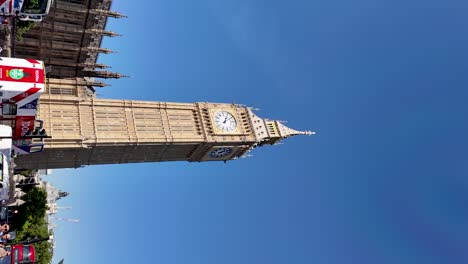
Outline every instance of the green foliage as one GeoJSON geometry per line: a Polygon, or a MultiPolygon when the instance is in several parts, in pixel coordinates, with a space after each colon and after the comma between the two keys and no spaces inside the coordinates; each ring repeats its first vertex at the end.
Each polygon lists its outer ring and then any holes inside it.
{"type": "Polygon", "coordinates": [[[27,192],[22,199],[26,202],[18,208],[18,213],[15,217],[13,224],[12,222],[12,227],[16,229],[21,229],[29,223],[40,222],[45,216],[45,212],[47,209],[46,200],[47,196],[46,192],[42,189],[35,187],[30,188],[27,192]]]}
{"type": "Polygon", "coordinates": [[[52,248],[52,244],[48,242],[39,242],[41,243],[37,243],[34,245],[36,252],[36,264],[48,264],[51,262],[53,255],[52,248]]]}
{"type": "Polygon", "coordinates": [[[25,4],[27,5],[26,8],[29,9],[38,9],[39,7],[39,0],[30,0],[25,4]]]}
{"type": "MultiPolygon", "coordinates": [[[[26,222],[21,229],[17,231],[17,237],[16,241],[23,241],[29,238],[43,238],[49,236],[47,225],[45,218],[40,219],[35,217],[31,217],[31,219],[26,222]]],[[[48,264],[52,258],[52,247],[51,243],[44,241],[45,242],[35,243],[34,246],[36,250],[36,263],[41,263],[48,264]]]]}
{"type": "Polygon", "coordinates": [[[18,41],[21,41],[23,37],[22,37],[24,33],[28,31],[35,26],[35,22],[29,21],[25,21],[17,20],[16,23],[16,36],[15,36],[18,41]]]}
{"type": "MultiPolygon", "coordinates": [[[[26,202],[18,208],[18,213],[14,220],[12,227],[17,230],[17,237],[16,241],[23,241],[27,239],[36,237],[41,238],[48,237],[49,235],[47,222],[45,217],[47,208],[47,194],[44,189],[35,187],[29,189],[22,199],[26,202]]],[[[49,264],[52,258],[52,245],[48,242],[35,243],[36,255],[36,263],[49,264]]]]}
{"type": "Polygon", "coordinates": [[[41,188],[34,187],[25,194],[22,198],[26,203],[24,204],[20,207],[22,211],[29,216],[31,216],[43,218],[47,209],[47,194],[45,190],[41,188]]]}

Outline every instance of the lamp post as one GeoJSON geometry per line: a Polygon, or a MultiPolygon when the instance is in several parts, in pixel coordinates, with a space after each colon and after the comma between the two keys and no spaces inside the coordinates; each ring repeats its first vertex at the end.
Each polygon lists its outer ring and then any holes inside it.
{"type": "Polygon", "coordinates": [[[26,240],[12,243],[14,242],[6,243],[9,244],[33,244],[45,241],[51,240],[53,239],[53,235],[51,235],[48,237],[40,238],[36,237],[32,238],[28,237],[26,240]]]}

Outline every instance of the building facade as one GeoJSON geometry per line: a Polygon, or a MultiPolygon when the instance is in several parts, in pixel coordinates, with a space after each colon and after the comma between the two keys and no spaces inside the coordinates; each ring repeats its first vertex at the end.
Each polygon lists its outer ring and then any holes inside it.
{"type": "Polygon", "coordinates": [[[118,74],[106,71],[107,65],[97,64],[98,55],[113,53],[111,50],[101,47],[102,41],[105,36],[111,37],[120,36],[116,33],[105,29],[107,22],[109,18],[120,18],[125,16],[118,13],[110,11],[112,0],[54,0],[49,13],[41,23],[37,23],[32,29],[22,35],[22,39],[17,42],[14,49],[13,57],[26,58],[32,58],[44,61],[48,68],[48,76],[54,78],[96,77],[113,78],[117,78],[122,77],[118,74]]]}

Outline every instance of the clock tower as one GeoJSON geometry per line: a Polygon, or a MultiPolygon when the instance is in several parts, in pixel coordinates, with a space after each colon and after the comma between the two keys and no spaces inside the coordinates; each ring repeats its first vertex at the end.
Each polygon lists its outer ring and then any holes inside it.
{"type": "Polygon", "coordinates": [[[289,128],[279,121],[265,119],[257,116],[251,108],[235,104],[209,103],[178,103],[99,99],[94,97],[44,94],[41,99],[37,117],[44,121],[44,126],[51,138],[47,140],[44,152],[18,156],[14,161],[19,168],[34,169],[74,168],[88,165],[170,161],[187,161],[191,162],[210,161],[224,161],[236,159],[243,156],[255,147],[267,144],[275,144],[288,137],[301,134],[310,135],[314,132],[301,132],[289,128]]]}

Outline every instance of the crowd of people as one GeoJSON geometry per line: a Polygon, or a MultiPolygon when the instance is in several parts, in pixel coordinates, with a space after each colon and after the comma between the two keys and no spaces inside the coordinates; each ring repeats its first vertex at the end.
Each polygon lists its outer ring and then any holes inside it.
{"type": "MultiPolygon", "coordinates": [[[[0,260],[4,258],[6,256],[8,256],[12,253],[9,251],[9,247],[6,247],[9,242],[16,238],[16,233],[15,231],[11,231],[10,225],[6,223],[5,223],[1,225],[0,226],[0,260]]],[[[17,215],[18,211],[19,210],[13,210],[9,208],[7,211],[7,218],[3,220],[9,220],[16,215],[17,215]]]]}
{"type": "Polygon", "coordinates": [[[11,240],[12,236],[9,232],[10,231],[10,227],[8,224],[4,224],[0,226],[0,259],[10,255],[12,253],[7,249],[5,247],[6,243],[11,240]]]}

